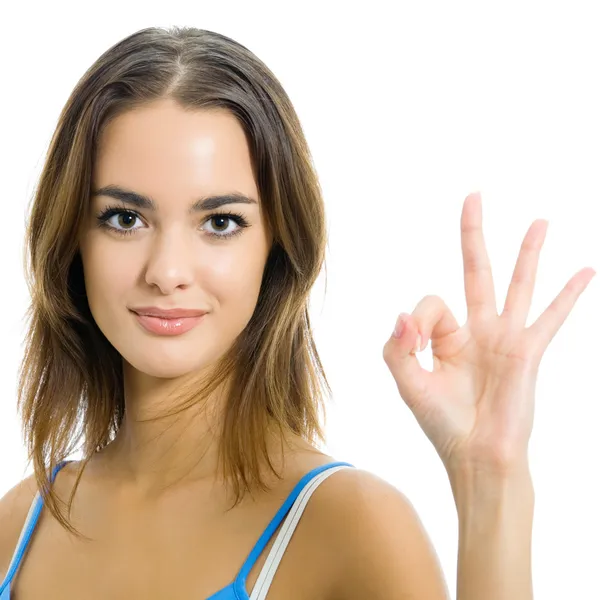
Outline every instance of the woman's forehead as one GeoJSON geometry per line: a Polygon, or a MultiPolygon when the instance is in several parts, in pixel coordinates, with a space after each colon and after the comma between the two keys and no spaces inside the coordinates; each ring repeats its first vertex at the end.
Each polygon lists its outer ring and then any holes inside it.
{"type": "Polygon", "coordinates": [[[163,103],[133,110],[118,117],[107,126],[103,133],[94,169],[94,189],[110,185],[120,185],[148,195],[157,196],[179,194],[183,196],[204,196],[235,190],[250,197],[258,197],[249,149],[244,131],[234,116],[225,111],[185,111],[176,105],[163,103]]]}

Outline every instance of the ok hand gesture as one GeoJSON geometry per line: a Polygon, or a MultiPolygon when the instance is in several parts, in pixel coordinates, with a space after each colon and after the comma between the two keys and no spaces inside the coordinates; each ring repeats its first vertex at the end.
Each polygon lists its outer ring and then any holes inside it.
{"type": "Polygon", "coordinates": [[[535,323],[525,328],[533,293],[540,250],[545,238],[548,221],[536,220],[530,227],[522,244],[502,314],[498,315],[492,274],[482,231],[481,196],[471,193],[464,202],[461,219],[461,232],[465,289],[468,314],[466,323],[461,327],[442,299],[437,296],[425,296],[410,315],[402,313],[396,323],[403,326],[400,337],[390,337],[383,349],[383,357],[395,380],[401,396],[434,446],[448,470],[466,463],[504,471],[527,459],[527,448],[533,424],[535,388],[538,368],[544,352],[596,272],[590,268],[583,269],[573,276],[535,323]],[[428,371],[420,366],[415,353],[427,345],[431,339],[433,358],[433,372],[428,371]]]}

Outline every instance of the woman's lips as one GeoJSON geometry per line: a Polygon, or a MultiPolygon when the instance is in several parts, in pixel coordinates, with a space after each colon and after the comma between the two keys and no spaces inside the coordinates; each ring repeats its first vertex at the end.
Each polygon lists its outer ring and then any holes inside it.
{"type": "Polygon", "coordinates": [[[159,335],[172,336],[182,334],[189,331],[205,318],[206,314],[200,316],[192,317],[162,318],[133,313],[136,318],[143,328],[150,332],[159,335]]]}

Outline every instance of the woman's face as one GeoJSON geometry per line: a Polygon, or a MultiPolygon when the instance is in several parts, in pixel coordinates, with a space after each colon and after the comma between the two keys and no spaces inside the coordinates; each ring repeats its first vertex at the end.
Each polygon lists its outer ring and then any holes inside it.
{"type": "Polygon", "coordinates": [[[184,111],[171,101],[160,101],[121,115],[109,124],[102,135],[93,176],[93,192],[112,186],[151,200],[152,206],[128,203],[110,196],[110,190],[93,194],[91,216],[80,242],[86,290],[90,308],[97,325],[112,345],[135,370],[153,377],[172,378],[196,372],[212,363],[228,349],[250,320],[255,308],[271,239],[265,227],[245,134],[235,118],[226,111],[184,111]],[[140,307],[175,308],[205,310],[207,314],[191,329],[177,335],[160,335],[147,330],[132,310],[140,307]],[[227,203],[215,209],[191,208],[206,198],[234,194],[254,200],[249,203],[227,203]],[[233,217],[214,217],[217,212],[237,212],[244,220],[240,226],[233,217]],[[108,214],[103,228],[98,217],[108,206],[122,212],[108,214]]]}

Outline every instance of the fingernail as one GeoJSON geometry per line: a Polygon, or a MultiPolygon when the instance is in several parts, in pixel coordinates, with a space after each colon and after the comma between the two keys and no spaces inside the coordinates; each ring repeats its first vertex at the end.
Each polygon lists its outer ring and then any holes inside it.
{"type": "Polygon", "coordinates": [[[398,317],[392,336],[396,338],[400,338],[404,329],[405,323],[403,319],[404,315],[404,313],[398,317]]]}

